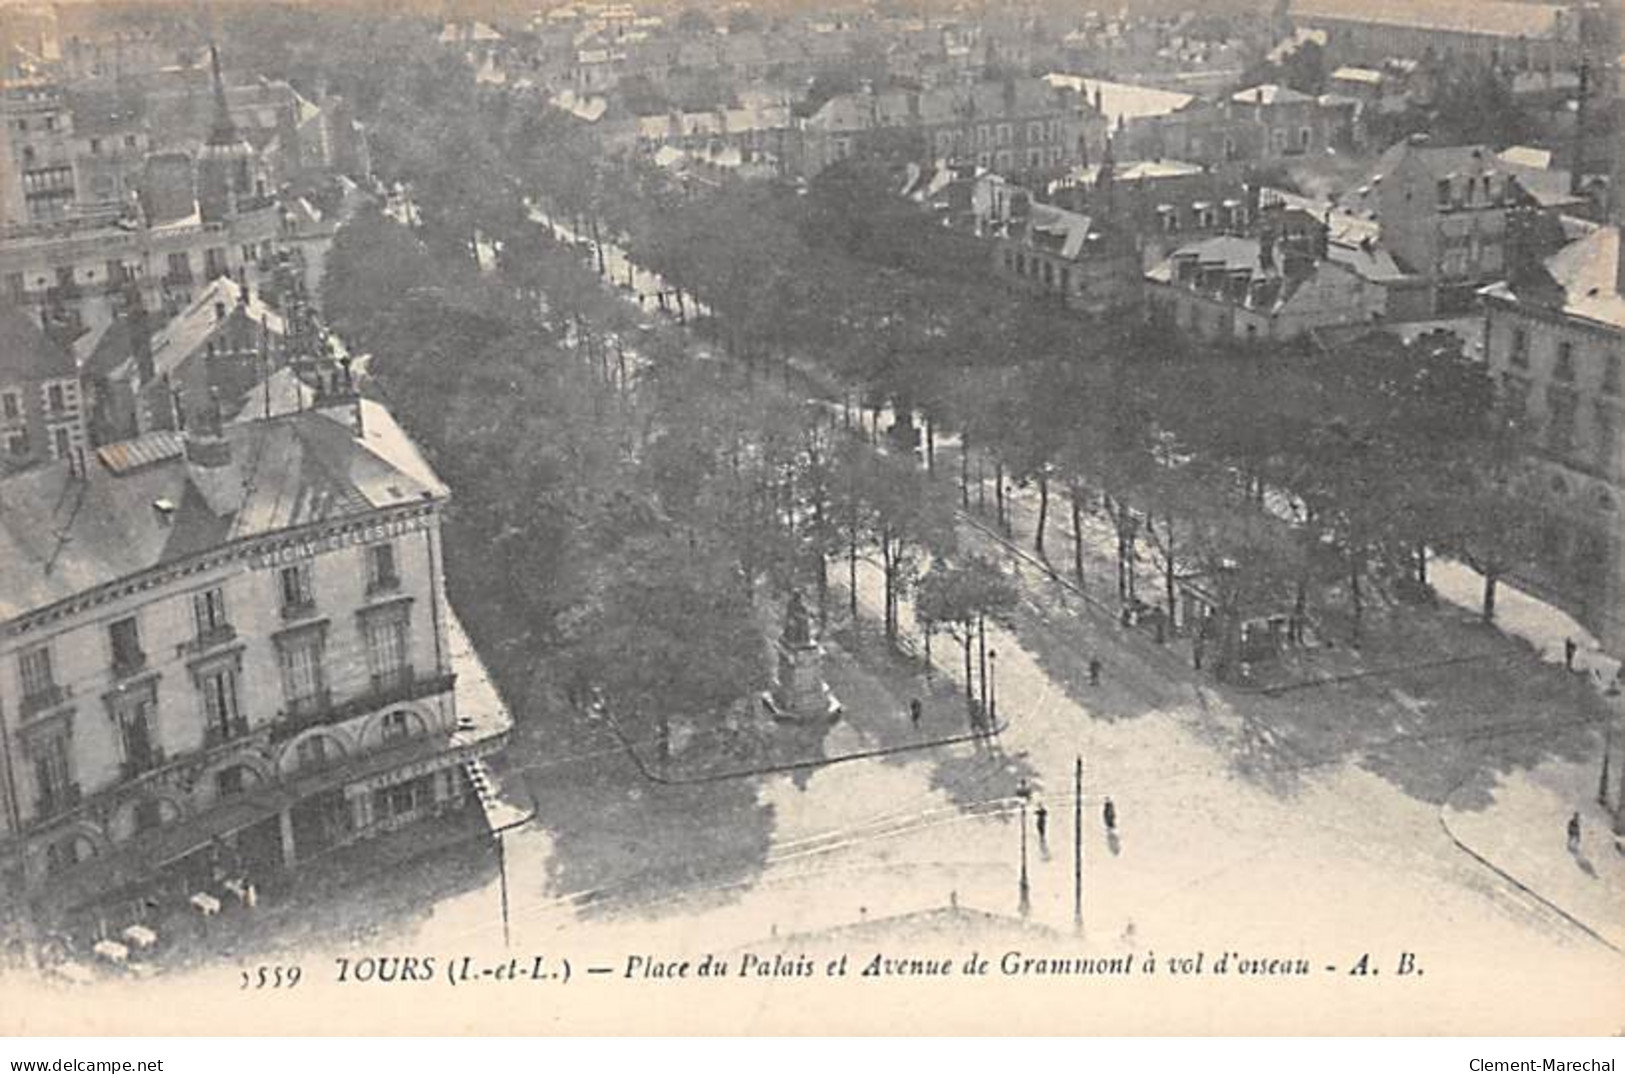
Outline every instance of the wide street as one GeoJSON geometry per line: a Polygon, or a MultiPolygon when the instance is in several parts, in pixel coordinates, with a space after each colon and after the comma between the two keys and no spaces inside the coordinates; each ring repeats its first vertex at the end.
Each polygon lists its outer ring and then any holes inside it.
{"type": "MultiPolygon", "coordinates": [[[[994,740],[843,762],[818,769],[676,786],[649,779],[603,724],[571,712],[528,713],[507,761],[509,786],[521,779],[538,806],[537,820],[504,836],[511,949],[601,957],[645,949],[672,957],[729,949],[949,904],[1021,917],[1023,782],[1034,790],[1025,814],[1030,921],[1074,935],[1074,761],[1083,757],[1083,936],[1092,953],[1234,951],[1245,957],[1308,958],[1338,1000],[1350,967],[1366,952],[1386,975],[1408,951],[1425,972],[1405,987],[1429,990],[1428,1009],[1488,1033],[1525,1010],[1530,991],[1564,987],[1569,1001],[1554,1025],[1589,1025],[1619,1005],[1620,953],[1463,851],[1440,821],[1446,802],[1483,808],[1501,778],[1549,757],[1584,757],[1597,736],[1562,709],[1563,686],[1509,640],[1484,631],[1470,673],[1421,667],[1269,697],[1215,687],[1190,669],[1185,647],[1159,645],[1035,566],[1031,556],[965,521],[961,541],[999,558],[1019,579],[1023,599],[1012,630],[992,630],[998,711],[1009,726],[994,740]],[[1117,835],[1108,837],[1101,814],[1107,796],[1116,804],[1117,835]],[[1089,657],[1103,660],[1103,683],[1087,685],[1089,657]],[[1485,976],[1518,975],[1503,989],[1483,989],[1485,976]],[[1035,827],[1038,804],[1048,812],[1044,837],[1035,827]]],[[[363,882],[325,915],[313,941],[338,952],[386,942],[389,950],[501,951],[504,931],[497,869],[462,852],[450,882],[431,857],[421,869],[363,882]],[[361,933],[343,923],[377,919],[381,903],[399,910],[395,920],[361,933]]],[[[867,630],[880,630],[880,571],[865,562],[858,582],[867,630]]],[[[1364,995],[1373,1024],[1408,1009],[1403,987],[1364,995]]],[[[958,678],[961,654],[949,639],[938,639],[934,674],[958,678]]],[[[925,714],[945,735],[965,729],[963,708],[925,714]]],[[[1071,562],[1059,527],[1050,552],[1057,565],[1071,562]]],[[[612,252],[611,273],[624,281],[626,265],[612,252]]],[[[1016,530],[1032,525],[1018,497],[1016,530]]],[[[903,603],[904,634],[913,634],[911,607],[903,603]]],[[[543,699],[508,698],[517,712],[543,699]]]]}

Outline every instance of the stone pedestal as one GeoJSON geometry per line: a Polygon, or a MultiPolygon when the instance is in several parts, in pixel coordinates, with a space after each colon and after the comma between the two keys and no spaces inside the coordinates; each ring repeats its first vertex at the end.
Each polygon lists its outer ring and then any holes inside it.
{"type": "Polygon", "coordinates": [[[772,694],[776,718],[799,721],[828,720],[838,717],[839,706],[821,674],[822,650],[814,643],[792,646],[781,643],[778,649],[779,662],[777,679],[772,694]]]}

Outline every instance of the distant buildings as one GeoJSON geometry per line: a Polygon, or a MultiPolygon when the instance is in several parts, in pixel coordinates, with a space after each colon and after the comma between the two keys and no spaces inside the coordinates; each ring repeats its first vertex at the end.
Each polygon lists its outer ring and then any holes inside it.
{"type": "Polygon", "coordinates": [[[1139,299],[1140,256],[1131,236],[1123,233],[1108,220],[1043,203],[1034,203],[1021,215],[1008,223],[994,246],[994,263],[1001,276],[1026,290],[1054,297],[1069,309],[1098,316],[1136,307],[1139,299]]]}
{"type": "Polygon", "coordinates": [[[1372,323],[1382,314],[1383,291],[1354,267],[1331,258],[1324,229],[1308,225],[1284,232],[1265,230],[1258,237],[1225,235],[1182,246],[1146,273],[1146,305],[1149,315],[1193,337],[1211,341],[1285,341],[1317,329],[1372,323]]]}
{"type": "Polygon", "coordinates": [[[1375,65],[1391,57],[1428,58],[1446,62],[1467,59],[1509,68],[1550,70],[1577,65],[1580,34],[1579,10],[1572,5],[1516,2],[1509,0],[1428,0],[1423,4],[1404,0],[1290,0],[1289,15],[1295,26],[1325,32],[1327,50],[1337,64],[1375,65]]]}
{"type": "Polygon", "coordinates": [[[52,460],[82,466],[81,454],[87,446],[86,410],[74,357],[66,344],[48,335],[29,313],[0,300],[0,475],[52,460]]]}
{"type": "MultiPolygon", "coordinates": [[[[1273,83],[1249,87],[1213,101],[1188,94],[1076,76],[1052,74],[1045,78],[1051,85],[1075,90],[1106,121],[1101,137],[1109,133],[1119,158],[1157,160],[1164,157],[1210,165],[1273,163],[1324,151],[1350,136],[1356,105],[1352,99],[1310,96],[1273,83]]],[[[1091,144],[1088,149],[1097,159],[1104,145],[1091,144]]]]}
{"type": "Polygon", "coordinates": [[[799,172],[812,176],[831,164],[853,156],[880,153],[913,160],[948,159],[968,162],[1003,173],[1057,173],[1081,161],[1091,119],[1078,95],[1055,88],[1038,79],[1025,78],[919,91],[889,90],[843,94],[831,98],[802,123],[799,134],[799,172]]]}

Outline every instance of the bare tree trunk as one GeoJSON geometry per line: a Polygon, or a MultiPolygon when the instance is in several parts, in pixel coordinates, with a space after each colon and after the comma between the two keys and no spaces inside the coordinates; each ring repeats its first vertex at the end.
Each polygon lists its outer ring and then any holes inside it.
{"type": "Polygon", "coordinates": [[[981,704],[983,713],[987,713],[987,651],[985,629],[985,617],[978,615],[976,625],[979,655],[978,661],[981,704]]]}
{"type": "Polygon", "coordinates": [[[849,614],[855,630],[858,622],[857,556],[857,548],[856,525],[854,520],[852,529],[849,534],[848,549],[849,614]]]}
{"type": "Polygon", "coordinates": [[[1073,566],[1075,578],[1080,588],[1084,583],[1084,568],[1083,539],[1081,531],[1082,511],[1080,503],[1081,491],[1074,485],[1069,496],[1074,545],[1073,550],[1073,566]]]}
{"type": "Polygon", "coordinates": [[[964,692],[968,703],[974,700],[972,648],[972,637],[967,623],[964,633],[961,638],[964,657],[965,672],[964,685],[964,692]]]}
{"type": "Polygon", "coordinates": [[[1007,519],[1004,489],[1005,481],[1004,465],[1001,459],[995,457],[995,490],[997,522],[1001,530],[1008,536],[1010,532],[1010,527],[1007,519]]]}
{"type": "Polygon", "coordinates": [[[1165,592],[1167,619],[1167,626],[1170,631],[1174,629],[1176,610],[1176,573],[1174,521],[1170,513],[1165,513],[1166,542],[1165,547],[1165,592]]]}
{"type": "Polygon", "coordinates": [[[960,465],[960,476],[959,480],[962,506],[966,510],[970,509],[969,486],[969,439],[963,436],[961,442],[960,465]]]}
{"type": "Polygon", "coordinates": [[[1354,644],[1359,646],[1362,636],[1364,602],[1361,584],[1361,572],[1357,558],[1351,555],[1349,566],[1350,598],[1353,615],[1354,644]]]}
{"type": "Polygon", "coordinates": [[[1049,505],[1049,482],[1047,474],[1041,471],[1038,476],[1038,485],[1040,497],[1039,511],[1034,542],[1035,550],[1043,557],[1045,550],[1045,536],[1049,505]]]}

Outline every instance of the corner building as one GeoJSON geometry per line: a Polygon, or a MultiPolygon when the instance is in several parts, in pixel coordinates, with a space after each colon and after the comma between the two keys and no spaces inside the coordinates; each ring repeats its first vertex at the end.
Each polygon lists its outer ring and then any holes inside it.
{"type": "Polygon", "coordinates": [[[98,449],[84,467],[40,466],[0,481],[0,874],[13,906],[44,925],[87,907],[117,927],[141,905],[215,889],[228,878],[267,879],[307,857],[465,804],[478,758],[503,746],[510,722],[488,690],[460,699],[458,677],[474,661],[444,595],[439,522],[448,492],[381,406],[355,400],[337,408],[222,426],[217,419],[187,433],[160,431],[98,449]]]}

